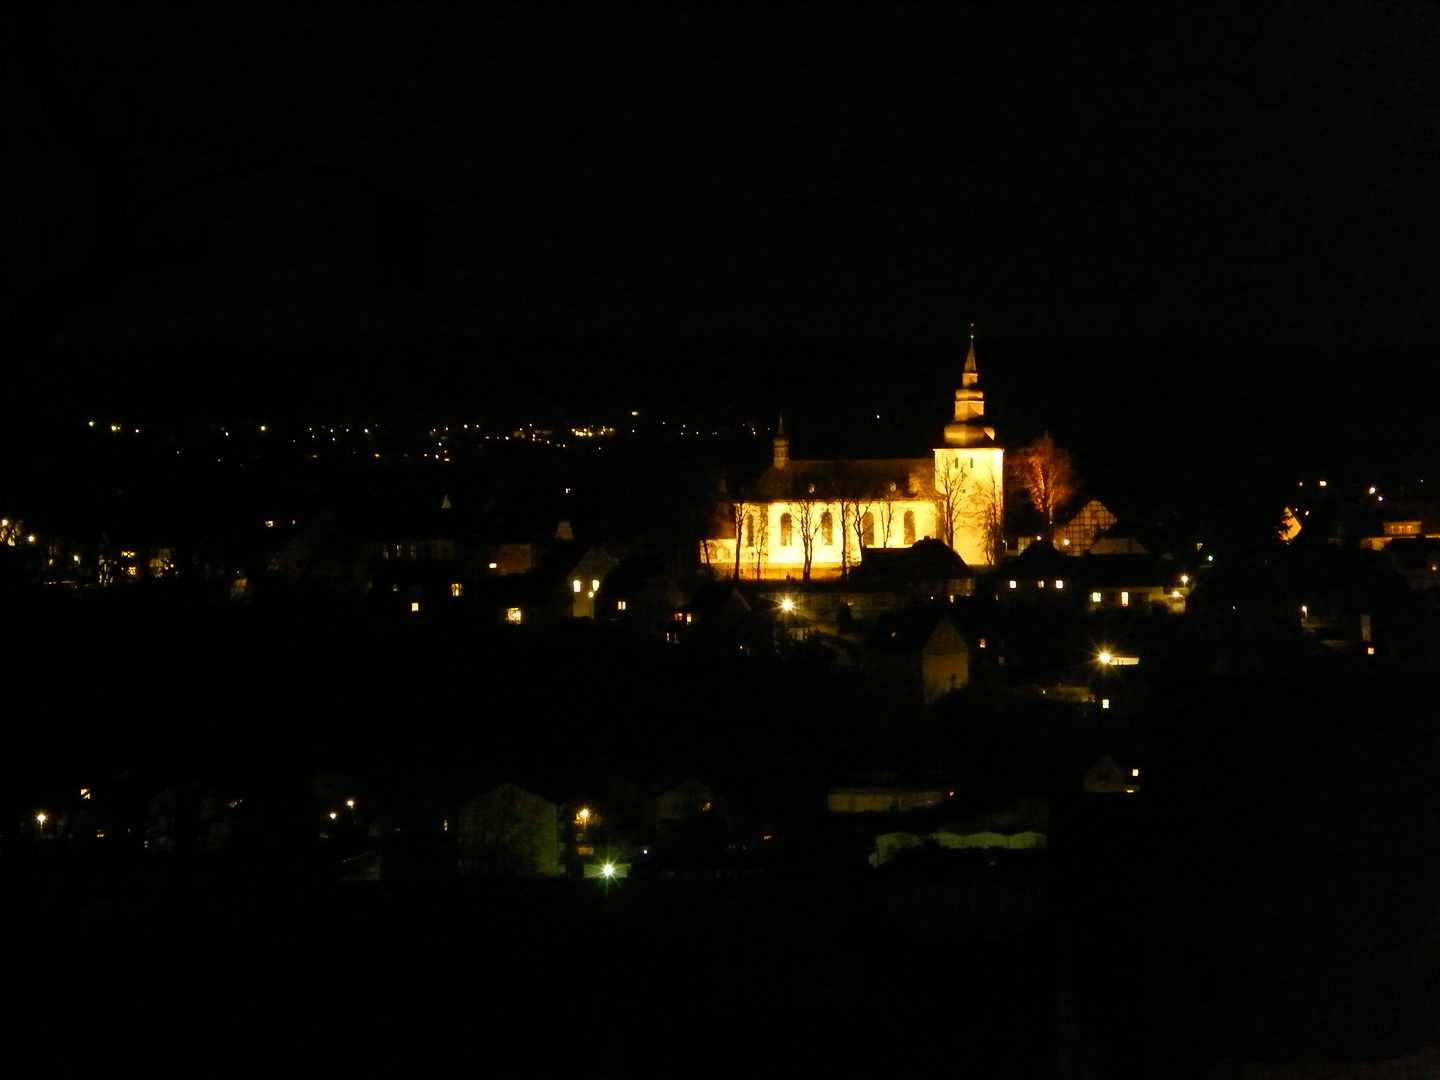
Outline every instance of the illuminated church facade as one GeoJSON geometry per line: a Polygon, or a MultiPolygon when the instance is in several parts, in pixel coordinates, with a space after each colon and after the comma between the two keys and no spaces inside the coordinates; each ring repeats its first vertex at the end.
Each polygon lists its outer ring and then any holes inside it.
{"type": "Polygon", "coordinates": [[[955,392],[953,420],[944,427],[942,442],[929,457],[909,459],[792,460],[782,420],[775,437],[773,462],[748,490],[731,495],[722,512],[721,536],[702,541],[702,560],[716,576],[766,581],[834,579],[861,562],[865,548],[905,548],[927,537],[944,541],[971,567],[994,566],[1002,552],[1004,453],[985,417],[985,399],[979,381],[972,336],[959,387],[955,392]]]}

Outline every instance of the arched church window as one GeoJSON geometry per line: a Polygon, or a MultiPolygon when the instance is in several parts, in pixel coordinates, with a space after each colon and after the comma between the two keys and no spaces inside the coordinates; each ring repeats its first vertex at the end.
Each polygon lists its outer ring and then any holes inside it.
{"type": "Polygon", "coordinates": [[[780,545],[784,547],[792,546],[793,538],[793,524],[792,515],[788,513],[783,513],[780,519],[780,545]]]}
{"type": "Polygon", "coordinates": [[[861,521],[861,535],[862,545],[867,547],[875,545],[875,522],[873,512],[866,511],[862,516],[861,521]]]}
{"type": "Polygon", "coordinates": [[[913,545],[916,541],[916,523],[915,512],[912,510],[905,510],[903,517],[903,536],[904,544],[908,546],[913,545]]]}
{"type": "Polygon", "coordinates": [[[821,544],[824,546],[833,546],[834,541],[833,517],[830,511],[826,511],[822,513],[820,521],[820,530],[821,544]]]}
{"type": "Polygon", "coordinates": [[[745,520],[745,543],[747,547],[753,548],[755,545],[755,523],[753,514],[747,514],[745,520]]]}

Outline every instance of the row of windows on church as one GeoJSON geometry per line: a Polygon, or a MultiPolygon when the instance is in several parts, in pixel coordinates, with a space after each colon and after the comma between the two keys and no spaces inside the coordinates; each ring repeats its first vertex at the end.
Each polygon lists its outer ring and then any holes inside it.
{"type": "MultiPolygon", "coordinates": [[[[835,546],[835,530],[833,514],[826,510],[819,517],[818,546],[835,546]]],[[[795,546],[797,539],[794,519],[790,513],[783,513],[780,518],[779,547],[795,546]]],[[[860,519],[861,546],[872,547],[876,542],[876,523],[873,513],[865,512],[860,519]]],[[[914,511],[906,510],[902,517],[902,528],[903,542],[906,546],[913,545],[916,540],[916,520],[914,511]]],[[[745,545],[750,548],[756,547],[756,517],[752,514],[745,517],[745,545]]]]}

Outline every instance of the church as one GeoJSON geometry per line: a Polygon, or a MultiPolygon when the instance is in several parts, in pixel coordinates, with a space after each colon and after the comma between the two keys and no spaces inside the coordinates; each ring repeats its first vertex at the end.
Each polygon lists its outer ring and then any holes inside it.
{"type": "Polygon", "coordinates": [[[773,439],[773,462],[748,489],[728,495],[715,538],[702,541],[701,560],[715,576],[763,581],[835,579],[860,564],[865,548],[904,548],[924,539],[940,539],[972,567],[994,566],[1002,552],[1004,453],[985,417],[985,399],[979,381],[972,335],[959,386],[954,395],[954,420],[945,426],[941,445],[925,458],[824,460],[792,459],[782,420],[773,439]]]}

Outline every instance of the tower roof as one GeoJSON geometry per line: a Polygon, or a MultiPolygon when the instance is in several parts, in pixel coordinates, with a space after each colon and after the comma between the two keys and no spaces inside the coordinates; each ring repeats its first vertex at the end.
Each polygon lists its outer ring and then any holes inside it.
{"type": "Polygon", "coordinates": [[[995,446],[994,430],[985,424],[984,412],[985,408],[984,392],[979,386],[978,368],[975,352],[973,323],[969,345],[962,372],[961,384],[955,393],[955,409],[954,420],[944,429],[944,441],[947,446],[972,447],[995,446]]]}

